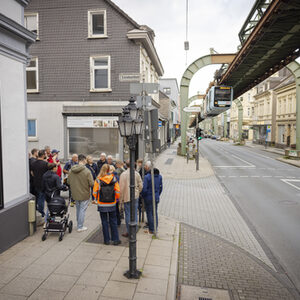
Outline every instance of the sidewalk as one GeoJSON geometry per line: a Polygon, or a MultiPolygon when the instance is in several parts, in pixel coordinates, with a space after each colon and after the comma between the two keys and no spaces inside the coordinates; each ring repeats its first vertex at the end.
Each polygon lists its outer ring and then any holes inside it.
{"type": "Polygon", "coordinates": [[[292,165],[298,167],[300,167],[300,160],[291,159],[287,158],[284,157],[285,155],[285,151],[286,150],[273,147],[269,147],[265,148],[265,146],[261,145],[254,144],[251,142],[246,142],[245,146],[253,148],[256,148],[264,151],[281,155],[283,157],[280,157],[276,158],[276,160],[292,165]]]}
{"type": "MultiPolygon", "coordinates": [[[[159,216],[159,232],[156,239],[152,239],[152,235],[147,234],[141,228],[137,235],[137,266],[142,272],[142,277],[138,280],[130,280],[124,277],[123,273],[128,270],[129,262],[128,258],[129,252],[128,247],[98,244],[86,243],[87,238],[99,227],[100,218],[95,205],[90,205],[87,211],[85,224],[89,229],[85,232],[78,233],[75,225],[74,232],[65,234],[63,241],[59,242],[57,234],[50,233],[46,241],[41,242],[42,230],[41,226],[34,235],[25,239],[0,255],[0,300],[21,299],[56,299],[85,299],[89,300],[96,299],[104,300],[123,299],[145,300],[150,299],[162,300],[166,299],[175,300],[176,286],[177,262],[179,224],[168,218],[159,216]]],[[[75,206],[71,210],[71,220],[75,221],[75,206]]]]}
{"type": "Polygon", "coordinates": [[[272,300],[277,299],[300,299],[299,293],[285,272],[269,250],[264,244],[250,224],[243,218],[238,207],[230,196],[230,191],[225,190],[217,178],[211,165],[204,157],[200,157],[200,171],[195,171],[195,161],[191,159],[187,165],[186,158],[176,155],[176,143],[156,158],[156,166],[160,169],[164,179],[164,189],[159,206],[159,213],[180,221],[180,234],[178,272],[178,300],[203,299],[223,300],[268,299],[272,300]]]}

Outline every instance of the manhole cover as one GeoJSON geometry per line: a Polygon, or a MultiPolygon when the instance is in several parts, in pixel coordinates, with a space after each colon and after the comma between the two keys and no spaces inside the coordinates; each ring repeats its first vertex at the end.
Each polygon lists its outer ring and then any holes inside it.
{"type": "Polygon", "coordinates": [[[287,205],[297,205],[298,203],[298,202],[290,200],[283,200],[279,202],[280,204],[287,205]]]}
{"type": "Polygon", "coordinates": [[[181,292],[180,299],[183,300],[230,300],[230,298],[229,294],[227,290],[216,289],[208,288],[194,287],[196,286],[181,285],[181,292]]]}

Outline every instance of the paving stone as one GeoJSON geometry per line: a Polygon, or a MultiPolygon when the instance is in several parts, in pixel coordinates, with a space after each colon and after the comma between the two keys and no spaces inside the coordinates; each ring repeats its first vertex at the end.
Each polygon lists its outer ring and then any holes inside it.
{"type": "Polygon", "coordinates": [[[60,274],[74,276],[80,276],[87,267],[88,265],[88,263],[81,263],[71,262],[73,263],[67,262],[65,262],[57,268],[54,272],[56,274],[60,274]]]}
{"type": "Polygon", "coordinates": [[[144,278],[140,279],[138,284],[137,287],[137,292],[145,293],[148,294],[152,294],[154,298],[156,297],[153,295],[158,295],[165,296],[167,292],[167,286],[168,282],[167,280],[159,279],[147,278],[144,278]]]}
{"type": "Polygon", "coordinates": [[[41,286],[42,289],[47,289],[57,291],[68,292],[75,283],[77,281],[78,277],[71,276],[65,275],[55,274],[51,274],[47,279],[41,286]]]}
{"type": "MultiPolygon", "coordinates": [[[[277,299],[298,299],[296,290],[287,285],[288,279],[280,281],[277,273],[263,264],[255,260],[249,255],[235,246],[211,234],[185,224],[181,224],[180,229],[179,261],[178,264],[178,286],[185,285],[196,286],[204,288],[219,288],[228,289],[232,294],[234,299],[268,299],[272,300],[277,299]]],[[[286,274],[280,274],[281,278],[285,278],[286,274]]]]}
{"type": "Polygon", "coordinates": [[[0,267],[0,284],[6,284],[18,275],[21,271],[20,269],[16,268],[9,268],[1,266],[0,267]]]}
{"type": "MultiPolygon", "coordinates": [[[[95,259],[112,260],[118,261],[122,254],[125,249],[126,248],[121,247],[121,251],[116,249],[108,249],[104,248],[100,250],[94,258],[95,259]]],[[[116,246],[115,248],[117,248],[116,246]]]]}
{"type": "Polygon", "coordinates": [[[22,296],[14,295],[4,294],[0,293],[0,300],[26,300],[27,298],[26,296],[22,296]]]}
{"type": "Polygon", "coordinates": [[[112,273],[106,272],[102,272],[86,270],[83,273],[79,278],[77,282],[77,284],[89,286],[89,285],[93,286],[104,287],[106,284],[111,274],[112,273]]]}
{"type": "Polygon", "coordinates": [[[20,274],[21,277],[33,278],[40,279],[44,280],[45,279],[54,271],[55,267],[56,266],[46,265],[40,265],[36,263],[34,263],[29,266],[21,273],[20,274]]]}
{"type": "Polygon", "coordinates": [[[96,259],[92,261],[87,268],[88,271],[106,272],[112,272],[116,265],[116,261],[110,260],[112,261],[104,260],[100,260],[96,259]]]}
{"type": "Polygon", "coordinates": [[[102,296],[110,297],[114,297],[124,299],[132,299],[136,288],[136,284],[130,283],[121,282],[115,281],[109,281],[105,287],[101,295],[102,296]]]}
{"type": "Polygon", "coordinates": [[[138,279],[129,279],[124,276],[124,273],[129,269],[123,266],[117,266],[114,270],[111,275],[110,280],[123,282],[134,283],[138,283],[138,279]]]}
{"type": "Polygon", "coordinates": [[[146,259],[145,264],[149,265],[153,265],[166,267],[170,267],[170,259],[172,258],[165,256],[153,255],[149,254],[146,259]]]}
{"type": "Polygon", "coordinates": [[[57,300],[61,300],[65,298],[66,292],[62,292],[58,291],[43,289],[44,288],[39,288],[27,299],[30,300],[39,300],[41,299],[46,300],[50,300],[54,299],[57,300]]]}
{"type": "Polygon", "coordinates": [[[99,297],[102,291],[102,288],[95,286],[78,285],[74,285],[73,287],[64,299],[67,300],[80,300],[84,299],[91,300],[97,300],[99,297]]]}
{"type": "Polygon", "coordinates": [[[42,280],[29,278],[26,278],[18,276],[3,288],[1,289],[1,293],[6,294],[18,295],[25,296],[30,296],[38,287],[42,282],[42,280]]]}
{"type": "MultiPolygon", "coordinates": [[[[166,247],[162,247],[154,246],[150,245],[152,246],[149,249],[149,254],[152,255],[157,255],[171,257],[172,253],[172,248],[166,247]]],[[[173,247],[173,242],[172,245],[173,247]]]]}
{"type": "Polygon", "coordinates": [[[135,294],[133,300],[155,300],[153,299],[158,300],[164,300],[167,298],[164,296],[149,294],[147,294],[138,292],[136,293],[135,294]]]}
{"type": "Polygon", "coordinates": [[[145,264],[143,270],[143,277],[146,278],[163,279],[167,280],[169,275],[169,268],[167,267],[163,267],[159,266],[149,265],[145,264]]]}

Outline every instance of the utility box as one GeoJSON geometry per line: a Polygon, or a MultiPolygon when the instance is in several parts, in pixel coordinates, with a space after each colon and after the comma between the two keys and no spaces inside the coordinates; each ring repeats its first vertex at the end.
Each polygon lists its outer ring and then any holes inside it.
{"type": "Polygon", "coordinates": [[[32,199],[28,201],[28,214],[29,230],[29,234],[32,236],[35,230],[36,214],[36,201],[33,199],[32,199]]]}

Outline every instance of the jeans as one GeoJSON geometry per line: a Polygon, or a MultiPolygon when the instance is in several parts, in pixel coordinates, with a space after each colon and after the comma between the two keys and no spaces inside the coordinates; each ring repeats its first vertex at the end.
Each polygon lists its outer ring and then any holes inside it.
{"type": "Polygon", "coordinates": [[[104,242],[107,243],[110,241],[109,225],[110,225],[111,233],[111,240],[114,241],[119,241],[119,236],[118,232],[117,223],[116,210],[109,212],[101,212],[100,210],[100,216],[102,224],[102,229],[104,238],[104,242]]]}
{"type": "Polygon", "coordinates": [[[119,207],[119,202],[117,202],[116,205],[116,212],[117,224],[118,226],[121,225],[121,217],[119,207]]]}
{"type": "MultiPolygon", "coordinates": [[[[145,202],[145,206],[147,217],[149,229],[149,231],[154,232],[154,224],[153,207],[153,202],[150,200],[146,201],[145,202]]],[[[158,217],[157,212],[158,202],[156,202],[156,229],[158,226],[158,217]]]]}
{"type": "Polygon", "coordinates": [[[76,207],[77,226],[77,229],[81,229],[83,226],[85,215],[85,213],[89,203],[89,200],[82,200],[80,201],[75,201],[76,207]]]}
{"type": "Polygon", "coordinates": [[[44,207],[45,197],[45,193],[43,192],[38,191],[37,194],[37,209],[41,214],[43,218],[45,214],[44,211],[44,207]]]}
{"type": "MultiPolygon", "coordinates": [[[[126,226],[127,230],[127,233],[129,233],[130,214],[130,202],[126,202],[124,203],[125,217],[126,226]]],[[[135,199],[134,202],[134,208],[135,222],[137,222],[137,218],[138,204],[138,199],[135,199]]]]}

